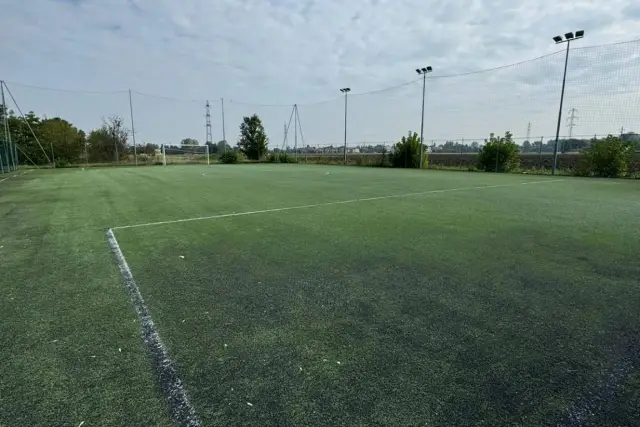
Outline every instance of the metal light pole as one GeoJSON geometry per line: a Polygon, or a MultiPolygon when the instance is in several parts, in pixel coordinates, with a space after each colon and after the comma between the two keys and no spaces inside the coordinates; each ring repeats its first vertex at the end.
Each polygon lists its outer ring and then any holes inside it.
{"type": "Polygon", "coordinates": [[[561,123],[563,103],[566,81],[567,70],[570,46],[570,42],[584,37],[584,29],[576,32],[575,35],[571,32],[566,33],[563,40],[562,36],[558,36],[552,37],[556,44],[567,43],[567,47],[566,51],[563,77],[559,110],[553,156],[552,175],[556,174],[559,134],[561,123]]]}
{"type": "Polygon", "coordinates": [[[130,88],[129,90],[129,94],[130,114],[131,122],[132,138],[134,149],[134,153],[135,165],[138,166],[137,153],[136,141],[135,136],[135,132],[134,119],[132,101],[132,92],[130,88]]]}
{"type": "Polygon", "coordinates": [[[427,66],[427,67],[416,69],[417,73],[423,76],[423,81],[422,104],[421,122],[420,145],[420,163],[419,168],[422,169],[423,163],[423,154],[424,148],[423,144],[424,140],[423,138],[424,126],[424,117],[425,103],[426,81],[426,74],[433,71],[431,66],[427,66]]]}
{"type": "Polygon", "coordinates": [[[346,166],[347,162],[347,94],[352,90],[349,88],[344,88],[340,89],[340,91],[345,94],[345,116],[344,125],[345,123],[344,132],[344,163],[346,166]]]}

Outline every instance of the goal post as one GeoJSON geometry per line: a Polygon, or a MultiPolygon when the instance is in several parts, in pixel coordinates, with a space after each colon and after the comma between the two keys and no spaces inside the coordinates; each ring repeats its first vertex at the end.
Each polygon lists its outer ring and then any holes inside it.
{"type": "Polygon", "coordinates": [[[168,145],[163,145],[163,164],[167,165],[172,164],[210,164],[210,158],[209,147],[206,145],[193,145],[181,144],[180,146],[168,145]]]}

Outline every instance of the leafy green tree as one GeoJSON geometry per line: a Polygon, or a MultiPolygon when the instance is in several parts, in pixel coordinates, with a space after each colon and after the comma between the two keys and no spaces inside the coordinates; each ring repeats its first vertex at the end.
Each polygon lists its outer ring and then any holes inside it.
{"type": "Polygon", "coordinates": [[[199,141],[195,139],[191,138],[186,138],[181,141],[181,146],[190,145],[199,145],[199,141]]]}
{"type": "Polygon", "coordinates": [[[18,150],[18,159],[20,164],[30,163],[32,162],[39,165],[50,164],[51,153],[46,153],[42,144],[39,126],[41,121],[32,111],[28,112],[24,117],[16,115],[13,111],[9,110],[7,114],[7,120],[10,132],[11,140],[21,149],[18,150]]]}
{"type": "Polygon", "coordinates": [[[120,117],[116,116],[112,116],[106,120],[103,119],[103,123],[101,127],[92,131],[89,135],[87,139],[89,154],[91,161],[103,162],[106,161],[118,161],[125,157],[127,146],[128,131],[124,125],[124,120],[120,117]]]}
{"type": "MultiPolygon", "coordinates": [[[[390,156],[391,165],[394,167],[405,168],[420,168],[420,139],[417,133],[409,131],[407,136],[403,136],[400,142],[396,143],[390,156]]],[[[423,168],[428,164],[428,154],[424,146],[423,148],[423,168]]]]}
{"type": "Polygon", "coordinates": [[[57,118],[45,119],[39,123],[39,130],[41,142],[45,148],[52,148],[54,160],[57,166],[62,166],[73,163],[78,163],[84,159],[85,145],[86,142],[85,133],[75,127],[70,123],[63,119],[56,117],[57,118]]]}
{"type": "Polygon", "coordinates": [[[634,155],[635,141],[623,141],[623,139],[617,136],[608,135],[605,139],[593,139],[590,147],[584,150],[581,155],[579,167],[577,173],[584,176],[615,177],[621,177],[626,175],[628,171],[634,155]]]}
{"type": "Polygon", "coordinates": [[[497,137],[491,132],[489,139],[485,140],[485,144],[480,151],[478,157],[478,168],[485,171],[508,172],[517,168],[520,164],[520,160],[518,155],[519,151],[518,145],[513,141],[511,133],[507,131],[504,137],[497,137]]]}
{"type": "Polygon", "coordinates": [[[240,135],[237,144],[241,152],[245,154],[248,159],[253,160],[258,160],[267,153],[268,139],[263,125],[260,118],[255,114],[249,117],[244,117],[240,127],[240,135]]]}
{"type": "Polygon", "coordinates": [[[142,149],[143,152],[148,155],[155,155],[156,151],[159,147],[157,144],[147,143],[146,143],[142,149]]]}
{"type": "Polygon", "coordinates": [[[526,153],[532,151],[533,147],[530,141],[526,140],[525,140],[522,145],[522,152],[526,153]]]}

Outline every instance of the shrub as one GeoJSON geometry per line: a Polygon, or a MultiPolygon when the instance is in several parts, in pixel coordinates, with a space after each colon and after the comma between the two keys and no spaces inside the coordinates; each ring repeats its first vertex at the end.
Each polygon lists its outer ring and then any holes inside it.
{"type": "Polygon", "coordinates": [[[291,155],[287,153],[270,153],[267,157],[267,162],[272,163],[297,163],[297,161],[294,156],[291,155]]]}
{"type": "MultiPolygon", "coordinates": [[[[393,167],[408,168],[420,168],[420,139],[416,132],[409,131],[407,136],[403,136],[400,142],[396,143],[390,156],[390,162],[393,167]]],[[[423,146],[422,167],[424,168],[428,163],[428,155],[423,146]]]]}
{"type": "Polygon", "coordinates": [[[386,167],[390,166],[389,155],[388,150],[387,152],[386,146],[383,146],[381,154],[378,165],[380,167],[386,167]]]}
{"type": "Polygon", "coordinates": [[[240,160],[237,152],[230,150],[227,151],[222,153],[221,153],[218,159],[220,163],[227,164],[234,164],[239,163],[240,160]]]}
{"type": "Polygon", "coordinates": [[[504,137],[496,137],[491,133],[489,139],[485,140],[485,144],[480,150],[478,157],[478,169],[484,171],[509,172],[518,168],[520,164],[519,152],[519,148],[517,144],[513,142],[511,133],[507,131],[504,137]]]}
{"type": "Polygon", "coordinates": [[[593,139],[590,147],[584,150],[580,156],[580,162],[576,172],[577,175],[586,176],[611,177],[619,177],[626,176],[629,170],[629,166],[633,158],[634,152],[634,148],[633,143],[623,141],[617,136],[608,135],[605,139],[598,140],[593,139]]]}

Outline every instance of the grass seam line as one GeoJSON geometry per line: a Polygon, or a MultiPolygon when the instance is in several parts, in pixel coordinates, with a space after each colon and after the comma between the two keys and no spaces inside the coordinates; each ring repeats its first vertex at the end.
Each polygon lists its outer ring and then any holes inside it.
{"type": "Polygon", "coordinates": [[[360,202],[398,198],[461,191],[485,189],[531,184],[551,183],[565,181],[561,179],[556,180],[534,181],[515,183],[517,184],[505,184],[444,189],[382,196],[352,199],[348,200],[284,207],[242,212],[188,218],[182,219],[153,222],[111,227],[111,230],[127,229],[187,222],[234,217],[293,210],[307,209],[311,208],[335,205],[358,203],[360,202]]]}
{"type": "Polygon", "coordinates": [[[167,349],[161,340],[147,307],[119,245],[112,229],[105,229],[106,234],[109,245],[115,257],[123,279],[124,284],[140,320],[142,337],[152,357],[155,369],[162,389],[167,399],[172,419],[177,426],[184,427],[201,427],[201,422],[195,411],[189,399],[183,384],[176,371],[174,362],[170,359],[167,349]]]}

